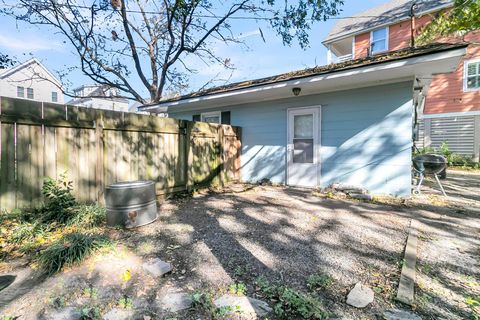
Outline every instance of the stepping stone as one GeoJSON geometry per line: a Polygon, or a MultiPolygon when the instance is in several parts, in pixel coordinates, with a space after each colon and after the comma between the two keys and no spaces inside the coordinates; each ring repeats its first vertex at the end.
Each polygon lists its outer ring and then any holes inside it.
{"type": "Polygon", "coordinates": [[[67,307],[62,309],[53,311],[52,312],[48,312],[48,314],[45,314],[45,319],[52,320],[76,320],[81,318],[81,314],[80,313],[76,308],[72,307],[67,307]]]}
{"type": "Polygon", "coordinates": [[[255,314],[260,317],[262,317],[266,315],[272,311],[272,309],[266,302],[256,299],[244,296],[239,296],[226,294],[215,300],[214,303],[217,308],[228,308],[230,313],[239,312],[243,314],[255,314]]]}
{"type": "Polygon", "coordinates": [[[383,317],[387,320],[421,320],[423,319],[419,316],[411,312],[403,310],[396,309],[392,309],[384,312],[383,317]]]}
{"type": "Polygon", "coordinates": [[[147,262],[142,265],[143,269],[149,273],[156,277],[160,277],[167,273],[168,273],[172,271],[172,265],[157,258],[147,263],[147,262]]]}
{"type": "Polygon", "coordinates": [[[347,297],[347,301],[346,302],[347,304],[357,308],[363,308],[365,307],[374,301],[374,292],[369,288],[363,285],[363,284],[359,282],[355,286],[350,292],[347,297]]]}
{"type": "Polygon", "coordinates": [[[159,302],[159,306],[164,310],[172,312],[177,312],[186,309],[190,308],[193,302],[193,301],[189,294],[182,292],[171,292],[173,293],[168,293],[161,298],[159,302]]]}
{"type": "Polygon", "coordinates": [[[133,310],[121,309],[115,308],[106,313],[103,317],[104,320],[125,320],[130,319],[132,318],[134,314],[133,310]]]}

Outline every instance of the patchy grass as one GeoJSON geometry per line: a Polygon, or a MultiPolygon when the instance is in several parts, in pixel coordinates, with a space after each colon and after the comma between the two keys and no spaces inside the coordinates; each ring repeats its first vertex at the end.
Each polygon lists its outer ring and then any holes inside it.
{"type": "Polygon", "coordinates": [[[275,302],[274,308],[274,312],[280,319],[289,319],[299,317],[306,319],[326,319],[329,317],[329,313],[325,311],[325,309],[321,301],[313,295],[303,293],[288,287],[272,284],[265,278],[261,277],[257,279],[256,284],[261,294],[272,302],[275,302]]]}
{"type": "Polygon", "coordinates": [[[322,271],[319,271],[318,273],[310,275],[307,280],[307,287],[312,291],[317,291],[329,288],[334,282],[334,279],[329,274],[322,271]]]}
{"type": "Polygon", "coordinates": [[[31,262],[38,262],[47,274],[51,274],[60,270],[65,266],[72,265],[80,262],[90,254],[99,249],[111,244],[107,238],[101,234],[104,232],[104,223],[106,214],[105,209],[95,205],[87,205],[78,203],[72,194],[72,183],[66,179],[66,175],[62,175],[58,180],[46,178],[41,192],[47,201],[39,207],[29,210],[14,210],[9,213],[4,212],[0,217],[0,261],[20,257],[25,257],[31,262]]]}
{"type": "Polygon", "coordinates": [[[77,233],[71,233],[65,235],[46,249],[40,252],[38,260],[41,267],[47,274],[52,274],[58,272],[65,266],[71,266],[82,261],[92,253],[102,248],[106,248],[112,245],[109,239],[103,236],[95,235],[88,235],[77,233]]]}

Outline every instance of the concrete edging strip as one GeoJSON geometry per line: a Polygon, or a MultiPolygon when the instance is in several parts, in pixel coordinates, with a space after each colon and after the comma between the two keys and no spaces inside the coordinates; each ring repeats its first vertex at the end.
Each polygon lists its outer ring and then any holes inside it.
{"type": "Polygon", "coordinates": [[[414,301],[414,294],[415,274],[416,270],[417,250],[418,227],[419,225],[416,220],[412,219],[410,225],[410,229],[405,250],[403,265],[396,299],[397,300],[408,305],[412,305],[414,301]]]}

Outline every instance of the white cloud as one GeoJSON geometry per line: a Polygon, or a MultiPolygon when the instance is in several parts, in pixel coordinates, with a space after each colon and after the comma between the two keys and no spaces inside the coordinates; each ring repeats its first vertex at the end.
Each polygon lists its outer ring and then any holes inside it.
{"type": "Polygon", "coordinates": [[[34,51],[49,50],[62,51],[62,46],[58,42],[39,38],[32,38],[28,39],[23,37],[18,38],[2,34],[0,37],[0,46],[7,49],[11,51],[20,51],[25,52],[34,51]]]}

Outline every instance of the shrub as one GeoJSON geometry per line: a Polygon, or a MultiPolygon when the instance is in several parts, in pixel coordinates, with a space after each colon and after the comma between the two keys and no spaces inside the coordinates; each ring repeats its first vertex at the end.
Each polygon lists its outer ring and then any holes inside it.
{"type": "Polygon", "coordinates": [[[447,141],[443,141],[438,149],[430,147],[421,148],[416,151],[414,155],[430,153],[435,153],[442,154],[447,160],[449,166],[458,166],[476,168],[480,168],[480,163],[473,161],[472,157],[455,153],[450,150],[449,146],[447,141]]]}
{"type": "Polygon", "coordinates": [[[43,270],[48,274],[52,274],[61,270],[64,266],[68,266],[76,264],[84,260],[88,256],[95,251],[111,244],[109,240],[104,236],[92,235],[88,235],[77,233],[72,233],[64,236],[56,242],[46,249],[40,252],[39,263],[43,270]]]}
{"type": "Polygon", "coordinates": [[[264,278],[262,277],[256,280],[256,284],[265,297],[272,301],[277,301],[274,307],[275,314],[281,318],[288,319],[298,317],[305,319],[325,319],[329,317],[329,313],[325,311],[322,303],[316,298],[308,294],[305,294],[288,287],[272,285],[264,278]]]}
{"type": "Polygon", "coordinates": [[[42,192],[46,199],[45,205],[39,209],[35,210],[35,213],[43,222],[48,223],[52,222],[65,223],[72,218],[73,212],[72,208],[78,204],[72,194],[73,186],[73,182],[68,180],[66,174],[62,174],[59,179],[54,179],[47,177],[44,181],[42,192]]]}

